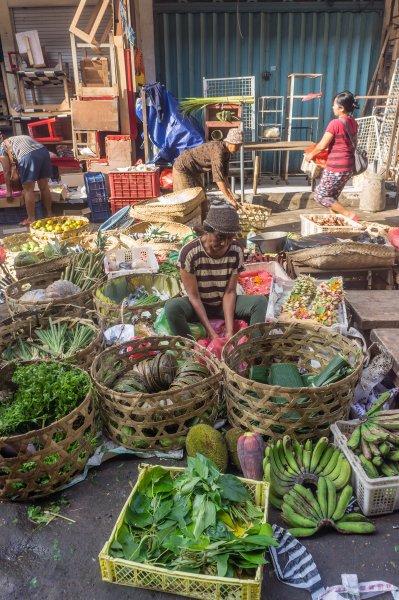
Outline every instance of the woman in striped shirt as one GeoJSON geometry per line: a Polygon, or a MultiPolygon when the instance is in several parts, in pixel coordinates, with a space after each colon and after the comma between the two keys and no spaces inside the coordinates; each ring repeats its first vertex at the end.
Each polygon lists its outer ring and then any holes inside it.
{"type": "Polygon", "coordinates": [[[252,325],[265,321],[267,302],[265,296],[251,296],[237,295],[236,290],[239,273],[244,270],[244,259],[242,249],[233,239],[240,230],[239,218],[235,209],[226,202],[218,205],[212,205],[204,222],[205,232],[203,236],[188,243],[182,248],[178,261],[182,281],[188,297],[172,299],[166,302],[165,311],[172,334],[190,338],[189,322],[201,322],[207,332],[207,336],[212,340],[218,337],[211,324],[209,319],[225,319],[226,338],[230,338],[234,332],[234,318],[241,319],[252,325]]]}
{"type": "Polygon", "coordinates": [[[359,106],[351,92],[345,91],[334,96],[333,111],[337,118],[330,121],[325,133],[321,140],[311,152],[305,154],[306,160],[311,161],[323,150],[328,149],[328,158],[320,182],[315,191],[314,198],[319,204],[328,208],[333,212],[341,214],[354,220],[358,220],[358,216],[344,206],[337,200],[345,185],[352,176],[355,162],[353,145],[346,131],[345,122],[356,144],[357,124],[351,113],[359,106]]]}
{"type": "Polygon", "coordinates": [[[23,193],[27,212],[27,219],[20,224],[26,226],[35,220],[35,199],[34,188],[37,181],[41,197],[47,216],[51,216],[51,194],[48,183],[48,179],[52,177],[52,169],[50,157],[48,150],[41,144],[29,136],[23,135],[12,136],[5,140],[0,146],[0,162],[3,168],[8,198],[12,201],[13,197],[10,183],[11,161],[17,164],[20,178],[23,189],[23,193]]]}

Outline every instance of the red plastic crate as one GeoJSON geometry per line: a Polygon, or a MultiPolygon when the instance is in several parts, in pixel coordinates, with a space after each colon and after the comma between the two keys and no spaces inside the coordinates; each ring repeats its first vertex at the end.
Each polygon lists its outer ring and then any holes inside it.
{"type": "Polygon", "coordinates": [[[154,172],[108,172],[109,180],[112,197],[122,199],[148,199],[160,196],[160,176],[159,169],[154,172]]]}
{"type": "Polygon", "coordinates": [[[111,208],[111,213],[112,215],[119,211],[121,209],[127,206],[133,206],[137,204],[143,200],[143,198],[137,199],[115,198],[110,197],[112,198],[109,199],[111,208]]]}

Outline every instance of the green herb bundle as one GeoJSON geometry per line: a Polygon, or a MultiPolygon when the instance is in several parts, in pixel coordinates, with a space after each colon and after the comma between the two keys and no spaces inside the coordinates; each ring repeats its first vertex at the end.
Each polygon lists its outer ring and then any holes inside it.
{"type": "Polygon", "coordinates": [[[90,380],[88,375],[79,369],[71,368],[61,364],[44,361],[26,366],[18,366],[15,370],[11,380],[17,386],[17,390],[7,399],[0,403],[0,436],[19,434],[44,427],[64,417],[77,407],[84,399],[90,387],[90,380]]]}
{"type": "Polygon", "coordinates": [[[262,523],[263,511],[253,504],[248,490],[238,478],[232,475],[223,475],[212,461],[199,454],[194,458],[188,457],[188,467],[174,480],[170,472],[160,467],[148,468],[140,482],[110,549],[112,556],[174,570],[228,577],[245,577],[254,576],[254,571],[260,565],[267,564],[264,555],[266,547],[276,545],[271,526],[262,523]]]}
{"type": "Polygon", "coordinates": [[[88,346],[94,338],[96,332],[90,327],[79,323],[69,328],[67,321],[55,323],[49,318],[49,327],[42,329],[33,330],[35,339],[26,341],[20,339],[7,347],[3,352],[2,357],[5,361],[20,360],[30,360],[38,358],[54,358],[67,359],[88,346]]]}

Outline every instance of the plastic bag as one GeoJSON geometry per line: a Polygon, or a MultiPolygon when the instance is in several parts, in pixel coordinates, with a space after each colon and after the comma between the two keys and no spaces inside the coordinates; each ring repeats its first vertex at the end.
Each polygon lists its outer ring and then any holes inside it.
{"type": "MultiPolygon", "coordinates": [[[[322,151],[316,156],[312,159],[312,162],[324,168],[326,165],[327,159],[329,154],[327,149],[322,151]]],[[[317,144],[314,144],[314,145],[308,148],[305,153],[305,159],[307,154],[311,152],[315,149],[317,144]]]]}
{"type": "Polygon", "coordinates": [[[319,596],[317,600],[350,600],[354,598],[361,600],[379,596],[383,594],[391,592],[393,600],[399,600],[399,588],[391,584],[381,581],[376,581],[359,583],[356,574],[342,574],[342,585],[334,586],[326,589],[326,591],[319,596]]]}
{"type": "Polygon", "coordinates": [[[395,228],[395,229],[389,231],[388,234],[388,238],[391,243],[395,248],[399,248],[399,228],[395,228]]]}
{"type": "Polygon", "coordinates": [[[319,247],[322,246],[337,243],[337,238],[329,235],[317,234],[306,236],[295,238],[289,238],[287,237],[284,248],[284,252],[290,252],[302,249],[319,247]]]}
{"type": "MultiPolygon", "coordinates": [[[[165,314],[165,310],[162,308],[158,315],[154,324],[154,329],[157,335],[162,336],[169,336],[173,335],[171,331],[169,323],[165,314]]],[[[195,340],[198,340],[206,336],[206,331],[201,323],[189,323],[189,326],[191,333],[195,340]]]]}
{"type": "Polygon", "coordinates": [[[163,169],[160,175],[160,186],[162,189],[166,189],[173,190],[173,172],[171,168],[165,168],[167,169],[163,169]]]}
{"type": "MultiPolygon", "coordinates": [[[[222,337],[220,337],[213,340],[209,338],[199,339],[198,342],[202,347],[206,348],[216,356],[220,361],[223,348],[228,340],[225,336],[225,321],[217,319],[218,320],[210,319],[210,323],[215,332],[222,337]]],[[[246,322],[241,320],[234,320],[234,334],[248,326],[246,322]]]]}

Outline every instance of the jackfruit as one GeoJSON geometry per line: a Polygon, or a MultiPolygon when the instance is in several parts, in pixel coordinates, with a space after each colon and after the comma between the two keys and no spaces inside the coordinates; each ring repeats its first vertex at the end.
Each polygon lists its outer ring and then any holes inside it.
{"type": "Polygon", "coordinates": [[[228,450],[229,459],[232,464],[241,472],[241,467],[237,451],[237,443],[239,438],[243,433],[242,429],[237,428],[229,429],[225,435],[225,440],[228,450]]]}
{"type": "Polygon", "coordinates": [[[223,473],[226,471],[228,463],[228,452],[225,440],[222,434],[209,425],[203,424],[199,424],[193,426],[189,431],[186,440],[186,450],[188,456],[194,457],[199,453],[213,461],[223,473]]]}

